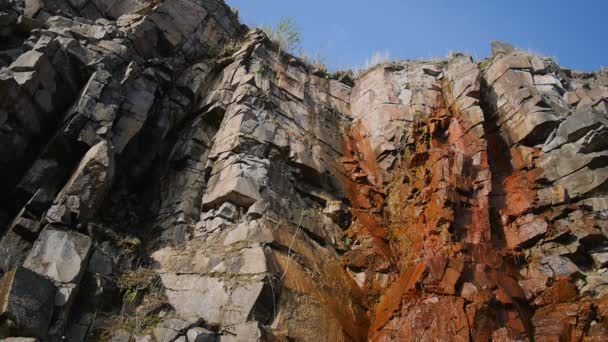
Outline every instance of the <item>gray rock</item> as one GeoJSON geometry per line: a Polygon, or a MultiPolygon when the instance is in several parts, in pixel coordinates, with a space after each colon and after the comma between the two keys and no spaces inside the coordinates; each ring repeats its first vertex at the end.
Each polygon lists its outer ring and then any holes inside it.
{"type": "Polygon", "coordinates": [[[552,256],[545,257],[540,261],[541,265],[541,271],[547,275],[551,277],[569,276],[574,274],[580,272],[577,266],[568,258],[563,256],[554,255],[552,256]]]}
{"type": "Polygon", "coordinates": [[[63,189],[57,197],[56,202],[60,203],[67,200],[69,196],[74,196],[78,198],[78,208],[70,208],[76,212],[81,220],[85,220],[92,217],[104,199],[112,184],[114,173],[114,153],[106,141],[102,141],[90,149],[82,159],[78,167],[63,189]]]}
{"type": "Polygon", "coordinates": [[[76,8],[77,9],[81,9],[88,1],[89,0],[68,0],[72,7],[76,8]]]}
{"type": "Polygon", "coordinates": [[[75,296],[76,290],[75,292],[76,287],[73,283],[68,285],[62,285],[58,287],[56,292],[55,299],[54,303],[56,307],[63,307],[73,302],[75,296]]]}
{"type": "Polygon", "coordinates": [[[496,41],[492,41],[491,44],[492,54],[495,56],[499,54],[507,54],[512,52],[515,50],[513,46],[514,45],[508,44],[510,43],[496,41]]]}
{"type": "Polygon", "coordinates": [[[229,281],[214,277],[195,275],[184,275],[166,274],[161,276],[169,301],[181,317],[199,317],[209,324],[235,324],[245,322],[254,308],[265,286],[264,281],[252,279],[244,280],[234,289],[229,290],[229,281]]]}
{"type": "Polygon", "coordinates": [[[56,230],[49,227],[44,230],[40,235],[24,264],[25,267],[41,275],[49,278],[59,283],[70,283],[77,284],[85,269],[91,247],[91,238],[76,232],[56,230]]]}
{"type": "Polygon", "coordinates": [[[229,165],[216,174],[213,175],[209,181],[209,189],[205,194],[203,198],[203,206],[211,206],[215,204],[229,201],[243,207],[249,207],[262,198],[259,191],[262,182],[266,173],[264,169],[256,165],[251,165],[243,163],[234,163],[229,165]]]}
{"type": "Polygon", "coordinates": [[[229,221],[234,223],[238,220],[239,214],[238,207],[237,207],[233,204],[229,202],[226,202],[220,206],[216,213],[216,215],[229,221]]]}
{"type": "Polygon", "coordinates": [[[146,1],[140,0],[126,0],[120,1],[98,0],[92,0],[95,4],[98,9],[107,15],[112,18],[118,18],[125,14],[134,13],[139,10],[143,9],[147,5],[146,1]]]}
{"type": "Polygon", "coordinates": [[[601,252],[599,253],[592,253],[591,256],[596,264],[598,265],[598,268],[602,268],[608,265],[608,252],[601,252]]]}
{"type": "Polygon", "coordinates": [[[43,8],[43,1],[41,0],[25,0],[24,3],[25,1],[24,15],[28,17],[34,17],[37,12],[42,8],[43,8]]]}
{"type": "Polygon", "coordinates": [[[154,330],[154,336],[157,342],[169,342],[173,341],[180,335],[185,332],[187,328],[193,324],[191,321],[181,320],[183,319],[170,318],[160,323],[154,330]]]}
{"type": "Polygon", "coordinates": [[[67,206],[63,205],[52,205],[48,210],[45,215],[45,220],[49,223],[65,224],[69,226],[71,223],[71,216],[70,211],[67,206]]]}
{"type": "Polygon", "coordinates": [[[128,332],[124,330],[120,329],[113,332],[112,333],[110,339],[111,342],[130,342],[131,340],[131,333],[128,332]]]}
{"type": "Polygon", "coordinates": [[[37,67],[44,55],[43,53],[33,50],[31,50],[19,56],[19,58],[12,63],[9,67],[12,70],[16,72],[30,71],[34,71],[37,67]]]}
{"type": "Polygon", "coordinates": [[[155,99],[155,93],[157,88],[157,84],[145,78],[137,78],[132,84],[124,102],[121,107],[122,115],[119,120],[115,123],[114,131],[113,144],[116,152],[120,154],[126,147],[131,140],[140,130],[148,118],[149,113],[155,99]]]}
{"type": "Polygon", "coordinates": [[[154,340],[154,338],[150,335],[145,335],[141,336],[135,335],[137,336],[133,336],[134,340],[134,342],[153,342],[154,340]]]}
{"type": "Polygon", "coordinates": [[[190,342],[214,342],[216,341],[216,337],[215,333],[204,328],[200,327],[194,327],[196,328],[192,328],[187,331],[187,341],[190,342]]]}
{"type": "Polygon", "coordinates": [[[556,184],[562,186],[566,191],[570,198],[577,198],[582,197],[607,183],[608,179],[608,166],[597,168],[592,168],[587,166],[569,175],[562,178],[557,181],[556,184]]]}
{"type": "Polygon", "coordinates": [[[20,216],[12,223],[11,229],[20,235],[29,238],[36,237],[40,231],[41,227],[40,222],[20,216]]]}
{"type": "Polygon", "coordinates": [[[12,230],[10,230],[3,235],[0,241],[0,261],[0,270],[6,272],[9,270],[22,265],[32,247],[32,243],[21,236],[12,230]]]}
{"type": "Polygon", "coordinates": [[[198,3],[185,0],[171,0],[162,3],[158,10],[157,15],[152,16],[152,19],[163,33],[168,42],[173,46],[179,45],[185,38],[190,36],[202,22],[207,15],[207,11],[198,3]]]}
{"type": "Polygon", "coordinates": [[[600,127],[606,127],[608,124],[608,118],[601,114],[595,111],[579,110],[571,115],[562,123],[559,126],[555,136],[552,140],[543,146],[543,151],[547,152],[560,147],[564,144],[574,142],[585,136],[589,132],[600,127]]]}
{"type": "Polygon", "coordinates": [[[107,255],[99,249],[95,249],[90,258],[87,271],[89,272],[102,274],[106,276],[111,276],[113,269],[113,263],[111,257],[107,255]]]}
{"type": "Polygon", "coordinates": [[[252,219],[255,219],[263,217],[263,216],[266,211],[268,207],[267,203],[263,201],[257,201],[248,209],[247,214],[247,216],[252,219]]]}
{"type": "Polygon", "coordinates": [[[221,335],[219,341],[222,342],[230,342],[253,341],[262,341],[262,333],[258,322],[249,322],[234,326],[232,330],[232,334],[227,334],[221,335]]]}
{"type": "Polygon", "coordinates": [[[0,316],[7,318],[0,325],[0,331],[13,331],[21,335],[32,335],[41,338],[46,338],[49,325],[50,325],[53,312],[53,304],[55,296],[55,289],[52,283],[43,277],[25,268],[20,267],[5,274],[0,281],[0,291],[3,295],[0,299],[0,316]]]}

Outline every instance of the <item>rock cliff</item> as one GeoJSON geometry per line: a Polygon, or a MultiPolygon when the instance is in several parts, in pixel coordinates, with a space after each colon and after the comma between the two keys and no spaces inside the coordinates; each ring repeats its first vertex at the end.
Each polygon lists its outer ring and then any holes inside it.
{"type": "Polygon", "coordinates": [[[0,338],[25,337],[6,341],[257,341],[606,341],[608,335],[608,72],[578,73],[503,43],[493,43],[493,56],[479,63],[459,53],[443,61],[404,61],[378,65],[353,79],[346,74],[329,75],[279,51],[263,33],[240,25],[236,12],[219,0],[0,0],[0,301],[0,338]]]}

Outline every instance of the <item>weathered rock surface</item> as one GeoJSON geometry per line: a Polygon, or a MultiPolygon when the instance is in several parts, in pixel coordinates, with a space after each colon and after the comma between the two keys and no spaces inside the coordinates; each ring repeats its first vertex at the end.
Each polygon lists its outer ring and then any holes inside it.
{"type": "Polygon", "coordinates": [[[0,187],[0,206],[0,338],[38,338],[43,340],[178,341],[393,341],[398,340],[599,341],[608,339],[608,73],[577,73],[504,43],[492,43],[493,56],[479,63],[459,53],[442,62],[408,61],[377,65],[354,78],[323,74],[296,58],[278,52],[262,32],[241,26],[236,13],[220,0],[27,0],[0,2],[0,187]]]}
{"type": "Polygon", "coordinates": [[[6,273],[0,281],[0,317],[2,317],[3,333],[12,336],[18,335],[42,338],[46,338],[48,329],[51,322],[53,311],[53,302],[55,295],[55,288],[51,282],[31,271],[20,267],[6,273]]]}

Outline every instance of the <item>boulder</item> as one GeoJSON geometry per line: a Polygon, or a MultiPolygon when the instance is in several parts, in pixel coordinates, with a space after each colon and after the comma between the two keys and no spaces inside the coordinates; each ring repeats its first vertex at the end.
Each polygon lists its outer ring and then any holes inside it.
{"type": "Polygon", "coordinates": [[[0,271],[5,272],[18,266],[22,265],[32,247],[32,243],[19,234],[12,230],[8,230],[2,237],[0,241],[0,260],[3,260],[0,264],[0,271]]]}
{"type": "Polygon", "coordinates": [[[529,214],[516,220],[515,223],[505,228],[504,232],[508,248],[517,248],[527,244],[544,235],[547,231],[548,225],[546,221],[541,218],[536,218],[533,214],[529,214]]]}
{"type": "Polygon", "coordinates": [[[128,332],[124,330],[120,329],[113,332],[110,338],[110,342],[130,342],[131,340],[131,333],[128,332]]]}
{"type": "Polygon", "coordinates": [[[88,1],[89,0],[68,0],[71,6],[78,10],[82,8],[88,1]]]}
{"type": "Polygon", "coordinates": [[[243,163],[233,163],[211,177],[208,184],[209,189],[205,194],[203,198],[203,206],[211,206],[228,201],[243,207],[248,208],[261,198],[260,191],[261,184],[266,173],[264,169],[254,165],[250,165],[243,163]]]}
{"type": "Polygon", "coordinates": [[[264,340],[264,336],[258,322],[248,322],[241,324],[235,325],[231,334],[224,334],[219,337],[219,342],[229,342],[252,341],[260,341],[264,340]]]}
{"type": "Polygon", "coordinates": [[[201,327],[195,327],[188,330],[186,335],[187,337],[187,341],[190,342],[215,342],[216,340],[216,334],[213,332],[201,327]]]}
{"type": "Polygon", "coordinates": [[[154,335],[157,342],[171,342],[175,340],[178,336],[186,331],[188,327],[192,325],[193,322],[175,318],[171,318],[160,323],[154,330],[154,335]]]}
{"type": "Polygon", "coordinates": [[[19,56],[19,58],[12,63],[9,67],[12,70],[16,72],[31,71],[35,71],[41,60],[44,56],[44,54],[35,50],[31,50],[19,56]]]}
{"type": "Polygon", "coordinates": [[[6,273],[0,281],[0,315],[3,319],[0,325],[0,335],[7,331],[11,332],[24,336],[30,336],[37,337],[42,339],[46,338],[53,312],[53,304],[55,296],[55,288],[51,282],[42,276],[37,274],[27,268],[19,267],[7,273],[6,273]]]}
{"type": "Polygon", "coordinates": [[[34,220],[21,216],[19,216],[12,224],[11,229],[20,235],[29,239],[35,239],[39,232],[40,232],[41,226],[39,221],[34,220]]]}
{"type": "Polygon", "coordinates": [[[33,247],[24,264],[25,267],[58,283],[69,284],[67,283],[77,284],[85,269],[92,243],[90,238],[77,232],[57,230],[48,226],[40,235],[33,247]]]}
{"type": "Polygon", "coordinates": [[[247,211],[247,217],[251,218],[252,219],[257,219],[263,217],[268,208],[268,204],[261,200],[260,201],[256,201],[247,211]]]}
{"type": "Polygon", "coordinates": [[[158,87],[157,83],[149,79],[143,77],[139,77],[131,83],[125,100],[120,109],[122,114],[113,127],[114,135],[112,142],[115,150],[119,155],[124,150],[132,139],[141,129],[148,118],[153,104],[155,100],[155,94],[158,87]]]}
{"type": "Polygon", "coordinates": [[[69,209],[76,213],[81,220],[85,220],[92,217],[103,201],[112,184],[114,173],[114,153],[108,142],[102,141],[89,149],[82,159],[78,167],[74,172],[71,178],[57,197],[56,203],[67,202],[69,196],[75,196],[70,202],[73,204],[69,209]]]}
{"type": "Polygon", "coordinates": [[[152,16],[152,19],[164,35],[168,42],[174,47],[178,45],[185,39],[189,37],[203,21],[207,15],[205,8],[199,3],[186,0],[170,0],[162,3],[157,10],[156,14],[152,16]]]}
{"type": "Polygon", "coordinates": [[[571,260],[564,256],[553,255],[542,258],[540,262],[541,267],[541,271],[545,274],[550,277],[559,277],[570,276],[581,271],[579,269],[571,260]]]}
{"type": "Polygon", "coordinates": [[[235,222],[238,218],[239,214],[238,207],[237,207],[233,204],[229,202],[226,202],[220,206],[217,211],[216,215],[231,222],[235,222]]]}
{"type": "Polygon", "coordinates": [[[71,218],[71,214],[67,206],[63,205],[52,205],[46,212],[44,217],[47,222],[53,224],[62,224],[67,226],[71,225],[72,221],[71,218]]]}
{"type": "Polygon", "coordinates": [[[495,56],[499,54],[507,54],[512,52],[515,50],[514,46],[505,42],[493,41],[492,40],[491,45],[492,54],[495,56]]]}
{"type": "Polygon", "coordinates": [[[164,274],[161,278],[169,301],[179,315],[183,317],[199,317],[209,324],[219,324],[226,325],[242,323],[246,322],[249,316],[262,296],[266,286],[265,281],[252,279],[244,280],[237,285],[236,280],[224,279],[210,276],[164,274]]]}

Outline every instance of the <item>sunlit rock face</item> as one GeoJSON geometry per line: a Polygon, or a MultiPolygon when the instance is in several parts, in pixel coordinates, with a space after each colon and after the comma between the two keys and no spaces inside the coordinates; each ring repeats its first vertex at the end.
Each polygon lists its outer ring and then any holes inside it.
{"type": "Polygon", "coordinates": [[[577,73],[503,43],[493,43],[493,56],[479,63],[456,53],[444,61],[410,61],[381,64],[352,77],[327,74],[279,51],[263,32],[240,25],[236,12],[219,0],[21,0],[0,2],[0,208],[0,337],[48,341],[445,341],[604,341],[608,334],[608,73],[577,73]]]}

